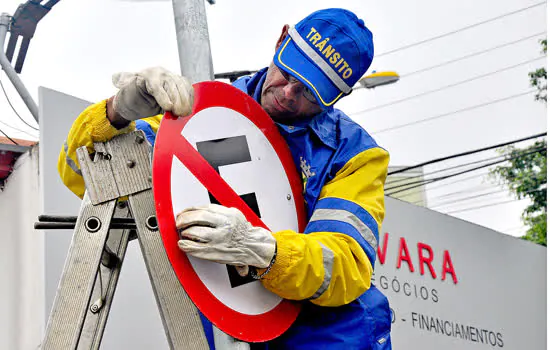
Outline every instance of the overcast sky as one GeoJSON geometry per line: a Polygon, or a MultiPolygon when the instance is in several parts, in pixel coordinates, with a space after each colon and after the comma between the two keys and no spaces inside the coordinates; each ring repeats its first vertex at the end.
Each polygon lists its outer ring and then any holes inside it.
{"type": "MultiPolygon", "coordinates": [[[[369,71],[393,70],[404,76],[398,83],[373,89],[360,89],[336,105],[372,134],[381,146],[389,150],[392,166],[408,166],[436,158],[496,144],[544,132],[547,124],[545,105],[534,100],[527,73],[547,64],[541,55],[538,40],[546,36],[546,3],[539,1],[500,0],[423,1],[369,0],[347,1],[272,1],[218,0],[217,5],[206,5],[215,72],[258,69],[270,64],[275,44],[284,23],[293,24],[314,10],[338,6],[355,11],[373,32],[375,43],[375,58],[369,71]],[[435,68],[431,67],[497,46],[503,47],[435,68]],[[406,46],[451,32],[456,33],[410,47],[406,46]],[[529,7],[533,8],[491,21],[487,20],[529,7]],[[435,118],[429,121],[403,126],[427,118],[435,118]]],[[[97,101],[113,94],[115,90],[111,85],[111,74],[118,71],[132,71],[159,65],[178,72],[179,64],[171,2],[167,1],[61,0],[42,20],[31,43],[21,78],[37,102],[37,86],[52,88],[91,101],[97,101]]],[[[461,212],[452,215],[513,235],[522,235],[520,216],[526,200],[461,212]]],[[[428,203],[434,204],[458,197],[448,196],[453,192],[462,192],[462,198],[498,190],[479,171],[476,178],[451,184],[451,180],[428,187],[428,203]]],[[[20,122],[0,94],[0,128],[12,137],[36,139],[37,133],[20,122]]],[[[512,199],[502,192],[439,208],[444,212],[503,202],[512,199]]],[[[3,71],[1,79],[13,104],[22,117],[30,123],[34,121],[3,71]]],[[[495,156],[493,151],[425,167],[424,173],[495,156]]],[[[2,0],[0,11],[13,14],[21,0],[2,0]]]]}

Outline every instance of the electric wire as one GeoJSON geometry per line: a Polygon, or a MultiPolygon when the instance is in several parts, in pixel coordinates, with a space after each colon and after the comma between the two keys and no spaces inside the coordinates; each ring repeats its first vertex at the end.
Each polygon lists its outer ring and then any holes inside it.
{"type": "Polygon", "coordinates": [[[490,195],[502,193],[507,192],[505,193],[509,193],[509,191],[505,189],[495,191],[464,197],[445,201],[438,203],[428,205],[430,209],[434,209],[447,206],[461,202],[490,195]]]}
{"type": "MultiPolygon", "coordinates": [[[[454,166],[449,167],[421,174],[424,177],[438,173],[444,172],[450,170],[460,168],[467,166],[481,163],[501,158],[506,157],[506,155],[499,155],[497,156],[496,156],[475,161],[461,164],[454,166]]],[[[388,183],[388,184],[395,185],[395,184],[404,182],[410,180],[410,178],[403,178],[401,179],[395,180],[388,183]]]]}
{"type": "Polygon", "coordinates": [[[512,95],[480,104],[467,107],[450,112],[445,113],[408,123],[402,124],[395,126],[383,129],[377,131],[372,133],[374,135],[403,128],[406,127],[431,121],[452,115],[472,110],[499,103],[533,93],[537,89],[533,89],[517,94],[512,95]]]}
{"type": "MultiPolygon", "coordinates": [[[[437,189],[451,185],[461,182],[462,182],[476,178],[487,175],[485,174],[487,173],[480,173],[482,174],[477,174],[470,176],[465,177],[457,180],[445,183],[439,184],[436,186],[430,186],[429,189],[432,190],[437,189]]],[[[418,192],[420,192],[423,190],[419,189],[418,192]]],[[[411,194],[414,194],[416,192],[411,192],[411,194]]],[[[477,170],[481,170],[483,169],[479,169],[477,170]]]]}
{"type": "MultiPolygon", "coordinates": [[[[388,176],[400,173],[408,170],[443,161],[476,153],[481,152],[508,145],[521,142],[532,139],[541,137],[547,135],[544,133],[535,135],[495,145],[448,156],[421,163],[417,165],[393,171],[388,173],[388,176]]],[[[457,165],[422,174],[423,177],[438,173],[467,166],[481,163],[505,157],[508,155],[504,154],[475,161],[457,165]]],[[[476,174],[478,175],[471,176],[444,184],[437,186],[430,186],[430,190],[436,189],[481,176],[486,174],[476,174]]],[[[404,178],[391,181],[386,183],[386,191],[389,186],[412,180],[409,178],[404,178]]],[[[458,193],[471,192],[473,191],[458,191],[441,196],[436,198],[446,197],[453,194],[458,193]]],[[[424,190],[420,189],[418,191],[409,193],[411,195],[419,193],[424,190]]],[[[412,204],[418,204],[423,201],[418,201],[412,204]]]]}
{"type": "MultiPolygon", "coordinates": [[[[492,160],[493,160],[506,157],[506,155],[500,155],[498,156],[492,157],[476,161],[466,163],[434,171],[422,174],[423,178],[424,177],[435,174],[448,171],[454,169],[462,168],[466,166],[482,163],[492,160]]],[[[396,185],[397,183],[401,183],[410,180],[410,179],[405,178],[389,182],[388,185],[396,185]]]]}
{"type": "MultiPolygon", "coordinates": [[[[505,158],[508,156],[505,154],[501,155],[500,155],[479,160],[461,164],[454,166],[449,167],[422,174],[423,177],[430,175],[447,171],[454,169],[462,168],[466,166],[482,163],[493,160],[501,158],[505,158]]],[[[388,185],[395,185],[395,184],[404,182],[410,180],[410,178],[403,178],[401,179],[395,180],[388,183],[388,185]]]]}
{"type": "MultiPolygon", "coordinates": [[[[457,199],[441,203],[437,203],[433,205],[429,205],[429,208],[432,209],[448,206],[456,203],[481,197],[488,195],[501,193],[505,193],[512,194],[509,189],[502,189],[500,190],[476,195],[457,199]]],[[[544,189],[546,188],[537,189],[539,188],[524,192],[523,194],[527,194],[542,191],[546,190],[544,189]]],[[[522,198],[520,198],[517,200],[526,198],[526,197],[522,198]]]]}
{"type": "MultiPolygon", "coordinates": [[[[476,186],[471,187],[466,190],[457,191],[443,194],[444,195],[437,196],[433,198],[429,199],[432,200],[442,199],[450,197],[461,194],[474,193],[475,193],[481,190],[484,190],[488,189],[486,185],[481,184],[476,186]]],[[[423,200],[418,200],[410,203],[414,204],[419,204],[423,202],[423,200]]]]}
{"type": "Polygon", "coordinates": [[[387,51],[382,53],[374,56],[377,58],[397,52],[406,49],[417,46],[422,44],[449,36],[458,33],[462,31],[468,30],[478,26],[498,20],[505,17],[509,16],[526,11],[539,6],[546,4],[546,1],[544,1],[516,10],[479,22],[442,34],[426,39],[420,40],[420,41],[405,45],[398,48],[387,51]]]}
{"type": "Polygon", "coordinates": [[[366,109],[348,114],[351,115],[355,115],[364,113],[394,105],[413,99],[430,94],[461,85],[467,83],[493,75],[501,73],[533,62],[541,59],[546,58],[546,56],[543,56],[525,61],[509,66],[487,73],[475,76],[471,78],[454,83],[443,86],[435,89],[426,91],[397,100],[386,103],[379,105],[366,109]]]}
{"type": "Polygon", "coordinates": [[[498,148],[525,141],[546,136],[547,132],[537,134],[533,135],[510,141],[494,145],[472,150],[452,155],[434,159],[429,161],[424,162],[411,166],[396,170],[388,173],[388,175],[392,175],[410,170],[416,168],[421,167],[443,161],[476,153],[493,149],[498,148]]]}
{"type": "MultiPolygon", "coordinates": [[[[500,186],[497,184],[491,183],[493,184],[482,184],[477,186],[471,187],[466,190],[457,191],[448,193],[432,198],[432,200],[445,198],[458,194],[474,193],[480,191],[477,189],[481,188],[484,190],[488,189],[487,186],[500,186]]],[[[440,184],[437,186],[430,186],[428,190],[432,190],[452,185],[457,183],[462,182],[483,176],[488,175],[485,173],[481,173],[483,174],[478,174],[460,179],[450,182],[444,184],[440,184]]],[[[421,189],[408,194],[411,195],[418,194],[424,191],[421,189]]],[[[423,199],[418,201],[412,202],[412,204],[419,204],[423,202],[423,199]]],[[[505,189],[502,191],[509,191],[509,189],[505,189]]]]}
{"type": "Polygon", "coordinates": [[[498,205],[510,203],[519,201],[521,200],[508,200],[506,201],[505,201],[493,203],[488,204],[475,207],[474,207],[463,209],[453,211],[445,212],[445,214],[454,214],[468,211],[475,210],[488,207],[496,206],[498,205]]]}
{"type": "Polygon", "coordinates": [[[21,117],[12,104],[5,89],[1,79],[1,74],[0,76],[0,86],[9,105],[18,118],[25,124],[31,128],[37,131],[39,130],[39,129],[33,126],[28,123],[21,117]]]}
{"type": "MultiPolygon", "coordinates": [[[[488,166],[497,164],[522,157],[531,154],[540,152],[546,150],[546,146],[544,146],[528,151],[530,152],[524,152],[517,155],[513,157],[508,157],[504,159],[489,163],[473,168],[453,174],[449,175],[445,175],[442,177],[434,178],[438,180],[440,179],[454,176],[469,172],[475,170],[484,168],[488,166]]],[[[422,183],[422,185],[429,183],[435,179],[425,179],[419,180],[414,181],[404,184],[398,185],[391,187],[385,189],[386,191],[411,185],[416,184],[422,183]]]]}
{"type": "Polygon", "coordinates": [[[429,179],[414,181],[410,183],[406,184],[399,185],[385,189],[385,191],[391,191],[391,190],[407,186],[412,185],[412,186],[389,193],[385,193],[389,196],[408,190],[414,188],[435,182],[439,181],[473,171],[504,162],[531,154],[539,152],[542,150],[546,150],[546,147],[542,147],[531,151],[522,153],[514,157],[510,157],[503,160],[493,162],[477,167],[452,174],[439,177],[433,179],[429,179]]]}
{"type": "Polygon", "coordinates": [[[9,137],[4,131],[0,129],[0,133],[1,133],[12,142],[16,145],[19,145],[16,141],[9,137]]]}
{"type": "Polygon", "coordinates": [[[9,128],[25,134],[34,138],[36,138],[36,136],[31,134],[26,131],[12,126],[1,121],[0,120],[0,124],[9,128]]]}
{"type": "Polygon", "coordinates": [[[403,74],[400,74],[400,79],[414,75],[420,73],[427,71],[445,66],[459,61],[473,57],[486,53],[509,46],[519,43],[540,35],[546,34],[546,31],[537,33],[512,41],[479,51],[463,56],[450,60],[428,67],[424,68],[411,72],[403,74]]]}
{"type": "Polygon", "coordinates": [[[420,180],[409,183],[396,186],[386,189],[386,191],[395,189],[405,187],[405,188],[400,189],[390,193],[385,193],[389,196],[391,196],[398,193],[429,184],[449,178],[460,175],[487,167],[493,165],[501,163],[507,160],[500,160],[495,162],[494,162],[470,169],[453,174],[447,175],[432,179],[428,179],[420,180]],[[406,188],[405,186],[410,186],[406,188]]]}

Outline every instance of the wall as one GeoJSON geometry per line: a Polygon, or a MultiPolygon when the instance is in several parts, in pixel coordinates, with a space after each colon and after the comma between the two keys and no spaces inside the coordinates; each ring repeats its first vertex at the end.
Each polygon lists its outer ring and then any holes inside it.
{"type": "Polygon", "coordinates": [[[14,170],[7,180],[5,188],[0,194],[0,224],[2,228],[0,232],[0,297],[3,306],[0,314],[0,349],[12,350],[17,349],[37,349],[42,339],[44,312],[44,283],[43,256],[44,238],[41,232],[35,231],[33,227],[39,213],[38,162],[38,147],[36,146],[29,151],[19,157],[14,166],[14,170]]]}

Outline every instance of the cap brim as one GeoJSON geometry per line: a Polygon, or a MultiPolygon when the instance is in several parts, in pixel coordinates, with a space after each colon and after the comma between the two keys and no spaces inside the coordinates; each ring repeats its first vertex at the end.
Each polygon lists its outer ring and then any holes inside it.
{"type": "Polygon", "coordinates": [[[295,44],[292,39],[288,36],[280,46],[275,55],[274,62],[277,66],[293,76],[299,80],[313,92],[320,106],[324,108],[329,108],[341,98],[344,94],[324,73],[321,69],[316,66],[295,44]]]}

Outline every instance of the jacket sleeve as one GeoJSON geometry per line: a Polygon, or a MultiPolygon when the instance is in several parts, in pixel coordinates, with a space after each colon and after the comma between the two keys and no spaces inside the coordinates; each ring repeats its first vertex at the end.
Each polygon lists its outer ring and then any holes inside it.
{"type": "Polygon", "coordinates": [[[78,147],[85,146],[90,154],[94,152],[93,142],[104,142],[118,135],[135,130],[135,124],[133,121],[128,127],[118,130],[112,126],[106,116],[106,105],[107,99],[86,108],[78,117],[73,124],[60,152],[58,160],[58,171],[63,182],[71,191],[81,198],[83,197],[85,190],[85,184],[80,169],[76,153],[78,147]]]}
{"type": "Polygon", "coordinates": [[[389,154],[378,146],[362,152],[352,158],[339,170],[334,178],[324,185],[312,216],[303,235],[293,231],[284,231],[273,233],[277,241],[277,258],[271,270],[261,281],[266,288],[284,298],[294,300],[302,300],[309,299],[312,303],[323,306],[338,306],[346,304],[354,300],[370,288],[371,278],[376,257],[378,235],[384,216],[384,185],[389,159],[389,154]]]}

